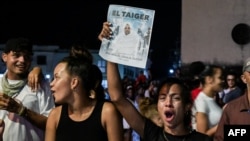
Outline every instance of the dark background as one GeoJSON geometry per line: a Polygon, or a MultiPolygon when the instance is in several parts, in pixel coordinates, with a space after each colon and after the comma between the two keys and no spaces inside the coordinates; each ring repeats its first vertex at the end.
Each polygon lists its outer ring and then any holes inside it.
{"type": "Polygon", "coordinates": [[[155,1],[124,1],[120,2],[112,0],[114,1],[76,1],[72,2],[66,1],[11,1],[13,2],[2,1],[0,5],[0,44],[5,44],[8,39],[12,37],[17,37],[21,36],[30,38],[35,45],[58,45],[62,48],[68,49],[73,42],[83,42],[88,43],[90,49],[99,49],[100,43],[97,38],[98,35],[102,28],[102,24],[106,19],[109,4],[119,4],[144,8],[155,10],[155,17],[152,34],[150,47],[153,51],[150,59],[153,61],[153,71],[157,69],[157,74],[164,75],[168,72],[169,67],[173,65],[173,59],[178,58],[179,53],[175,51],[180,48],[181,11],[181,0],[155,1]]]}

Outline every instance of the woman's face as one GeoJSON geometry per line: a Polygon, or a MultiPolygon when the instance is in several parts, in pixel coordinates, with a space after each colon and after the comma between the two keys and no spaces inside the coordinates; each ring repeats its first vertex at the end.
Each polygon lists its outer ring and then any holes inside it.
{"type": "Polygon", "coordinates": [[[213,89],[215,92],[220,92],[223,88],[224,81],[223,78],[223,73],[221,69],[215,69],[215,73],[213,77],[213,83],[212,81],[213,89]]]}
{"type": "Polygon", "coordinates": [[[158,106],[157,104],[159,114],[162,120],[163,124],[169,128],[174,128],[182,124],[184,124],[184,115],[188,109],[186,111],[185,109],[182,100],[183,102],[181,95],[181,87],[177,84],[170,85],[172,86],[165,85],[160,89],[159,93],[158,102],[158,106]]]}
{"type": "Polygon", "coordinates": [[[55,102],[59,104],[62,103],[66,102],[67,99],[71,92],[71,78],[67,72],[66,69],[66,63],[60,63],[55,67],[54,72],[54,78],[52,82],[50,84],[52,93],[55,99],[55,102]]]}

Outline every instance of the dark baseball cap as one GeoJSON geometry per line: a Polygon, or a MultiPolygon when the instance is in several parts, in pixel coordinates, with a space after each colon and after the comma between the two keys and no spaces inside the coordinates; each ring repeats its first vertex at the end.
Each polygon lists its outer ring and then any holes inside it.
{"type": "Polygon", "coordinates": [[[30,54],[31,55],[33,55],[33,46],[30,40],[26,38],[22,37],[17,37],[19,38],[12,38],[8,40],[3,51],[5,53],[9,53],[10,51],[21,52],[26,52],[30,54]]]}

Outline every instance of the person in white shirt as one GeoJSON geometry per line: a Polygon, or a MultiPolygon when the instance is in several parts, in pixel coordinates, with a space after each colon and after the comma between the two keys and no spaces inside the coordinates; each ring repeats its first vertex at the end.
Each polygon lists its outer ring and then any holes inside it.
{"type": "Polygon", "coordinates": [[[50,90],[49,82],[42,80],[40,86],[36,91],[32,90],[30,86],[28,86],[27,80],[32,58],[32,44],[28,39],[24,38],[14,38],[8,40],[2,54],[2,60],[6,65],[7,69],[4,75],[0,79],[0,118],[2,123],[0,128],[4,128],[1,134],[4,141],[44,141],[44,132],[46,125],[47,117],[51,109],[55,107],[54,100],[50,90]]]}
{"type": "Polygon", "coordinates": [[[219,121],[222,114],[222,108],[216,103],[215,98],[216,94],[222,90],[224,82],[223,77],[223,70],[220,66],[210,65],[205,68],[205,70],[201,73],[200,78],[202,85],[202,90],[198,95],[194,101],[192,108],[193,119],[192,120],[192,125],[193,129],[195,129],[199,132],[204,133],[212,137],[215,133],[217,128],[217,125],[219,121]]]}

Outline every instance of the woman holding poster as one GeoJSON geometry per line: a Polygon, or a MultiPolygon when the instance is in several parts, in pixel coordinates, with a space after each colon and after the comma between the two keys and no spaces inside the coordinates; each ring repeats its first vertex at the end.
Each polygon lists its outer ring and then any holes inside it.
{"type": "MultiPolygon", "coordinates": [[[[159,127],[150,120],[141,115],[138,111],[126,98],[123,93],[120,77],[117,64],[109,61],[107,63],[107,75],[108,87],[111,101],[113,101],[116,107],[128,123],[132,129],[136,131],[144,141],[207,141],[211,141],[213,139],[203,133],[197,132],[190,127],[191,119],[191,110],[192,102],[191,97],[188,90],[182,81],[177,78],[169,78],[164,81],[159,85],[157,93],[157,108],[162,121],[163,121],[163,127],[159,127]]],[[[104,22],[102,32],[100,33],[98,39],[102,40],[109,37],[111,29],[109,27],[110,23],[104,22]]]]}

